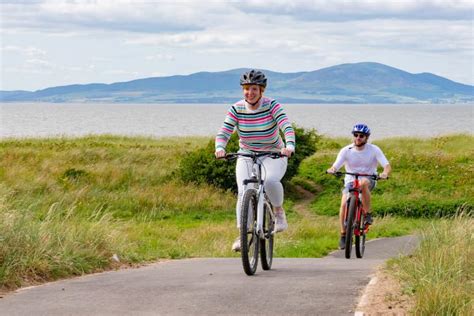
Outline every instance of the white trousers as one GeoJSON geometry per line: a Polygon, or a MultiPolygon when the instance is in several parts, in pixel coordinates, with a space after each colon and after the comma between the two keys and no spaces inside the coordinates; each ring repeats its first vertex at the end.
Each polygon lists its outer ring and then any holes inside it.
{"type": "MultiPolygon", "coordinates": [[[[279,207],[283,205],[284,194],[283,187],[280,181],[285,174],[287,168],[288,158],[286,157],[275,159],[268,157],[261,158],[262,164],[262,178],[264,181],[265,191],[273,206],[279,207]]],[[[241,201],[244,192],[243,180],[251,178],[252,168],[252,159],[245,157],[239,157],[236,166],[236,179],[238,187],[238,197],[236,207],[237,227],[240,227],[241,201]]]]}

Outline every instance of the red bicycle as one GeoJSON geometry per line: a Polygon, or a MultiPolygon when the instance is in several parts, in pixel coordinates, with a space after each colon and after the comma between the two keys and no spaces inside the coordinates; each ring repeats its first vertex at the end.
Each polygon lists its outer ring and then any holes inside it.
{"type": "Polygon", "coordinates": [[[366,212],[361,201],[361,185],[360,187],[359,177],[369,177],[375,180],[381,179],[377,175],[371,174],[352,173],[346,172],[335,172],[334,176],[351,175],[355,177],[349,190],[349,196],[347,200],[344,215],[345,237],[346,235],[345,244],[345,258],[350,259],[352,250],[353,238],[354,240],[356,258],[362,258],[365,251],[365,247],[366,235],[369,229],[369,225],[365,223],[365,216],[366,212]]]}

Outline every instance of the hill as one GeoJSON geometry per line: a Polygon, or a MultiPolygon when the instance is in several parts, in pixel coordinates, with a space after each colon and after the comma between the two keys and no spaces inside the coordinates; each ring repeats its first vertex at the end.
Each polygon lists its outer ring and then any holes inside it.
{"type": "MultiPolygon", "coordinates": [[[[474,86],[466,85],[429,73],[414,74],[382,64],[370,62],[343,64],[308,72],[282,73],[264,70],[269,79],[269,86],[266,94],[286,103],[459,103],[474,102],[474,86]]],[[[0,101],[5,102],[100,102],[123,103],[224,103],[233,102],[241,98],[239,86],[239,76],[246,69],[235,69],[221,72],[200,72],[188,75],[146,78],[131,81],[108,84],[92,84],[59,86],[36,91],[0,91],[0,101]]]]}

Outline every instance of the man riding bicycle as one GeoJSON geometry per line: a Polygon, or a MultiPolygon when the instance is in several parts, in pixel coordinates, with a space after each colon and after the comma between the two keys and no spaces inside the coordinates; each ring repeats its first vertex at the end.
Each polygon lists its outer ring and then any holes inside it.
{"type": "MultiPolygon", "coordinates": [[[[276,100],[262,96],[267,84],[267,79],[261,71],[252,70],[242,74],[240,81],[243,91],[244,99],[236,103],[230,107],[226,116],[224,122],[215,139],[215,156],[222,159],[226,154],[225,149],[232,133],[236,130],[239,136],[240,153],[263,152],[277,152],[289,157],[295,151],[295,133],[281,105],[276,100]],[[280,131],[285,135],[286,146],[280,135],[280,131]]],[[[287,166],[287,157],[279,159],[274,159],[265,156],[262,160],[263,169],[262,176],[265,181],[265,190],[274,208],[276,222],[274,231],[279,232],[287,229],[287,222],[283,207],[283,187],[280,181],[286,172],[287,166]]],[[[238,188],[238,197],[236,209],[237,221],[237,227],[240,227],[241,200],[243,193],[243,181],[251,176],[252,168],[251,159],[239,156],[236,167],[236,176],[238,188]]],[[[231,250],[240,251],[240,237],[235,240],[231,250]]]]}
{"type": "MultiPolygon", "coordinates": [[[[367,143],[371,132],[368,126],[364,124],[357,124],[353,127],[352,132],[354,139],[352,144],[348,145],[341,149],[332,167],[327,170],[328,173],[335,173],[344,165],[347,172],[353,173],[376,174],[378,163],[384,168],[383,172],[378,176],[383,179],[387,179],[391,171],[391,166],[380,148],[374,144],[367,143]]],[[[376,186],[376,181],[369,177],[361,177],[360,182],[362,190],[362,203],[366,212],[365,224],[372,225],[371,206],[371,190],[376,186]]],[[[344,212],[348,196],[354,177],[350,175],[346,175],[344,181],[344,188],[342,192],[342,196],[339,215],[340,219],[340,227],[341,235],[339,245],[340,250],[345,248],[345,243],[344,212]]]]}

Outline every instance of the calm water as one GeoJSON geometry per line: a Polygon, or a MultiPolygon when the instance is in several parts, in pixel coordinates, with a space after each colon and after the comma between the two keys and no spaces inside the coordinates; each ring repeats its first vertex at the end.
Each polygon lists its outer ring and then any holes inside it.
{"type": "MultiPolygon", "coordinates": [[[[221,125],[229,105],[201,104],[186,105],[180,104],[165,105],[131,104],[61,104],[29,103],[27,104],[0,104],[0,137],[24,137],[77,136],[91,134],[109,134],[158,136],[214,135],[221,125]]],[[[373,138],[380,138],[392,136],[416,136],[427,137],[460,132],[474,133],[474,105],[303,105],[289,104],[284,106],[291,121],[308,128],[316,128],[320,133],[331,136],[348,136],[352,125],[357,122],[366,122],[373,130],[373,138]]]]}

